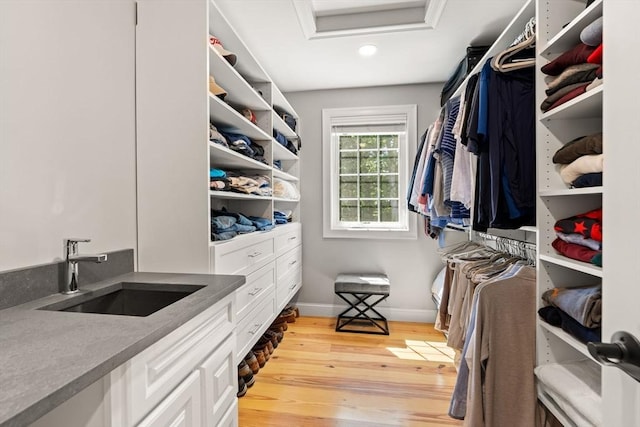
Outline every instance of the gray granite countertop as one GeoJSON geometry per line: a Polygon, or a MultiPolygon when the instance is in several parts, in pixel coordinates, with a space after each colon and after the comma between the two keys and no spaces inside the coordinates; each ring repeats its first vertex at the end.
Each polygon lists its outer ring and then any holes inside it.
{"type": "Polygon", "coordinates": [[[130,273],[81,288],[80,293],[96,292],[119,282],[186,284],[206,285],[202,289],[146,317],[142,317],[51,311],[38,309],[78,296],[57,294],[0,311],[0,427],[28,425],[134,356],[212,305],[232,293],[245,282],[244,276],[152,273],[130,273]]]}

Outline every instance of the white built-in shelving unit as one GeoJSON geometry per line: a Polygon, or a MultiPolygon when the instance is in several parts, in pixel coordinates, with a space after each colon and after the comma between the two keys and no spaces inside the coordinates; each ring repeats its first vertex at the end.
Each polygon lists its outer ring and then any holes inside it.
{"type": "MultiPolygon", "coordinates": [[[[577,137],[603,131],[603,108],[604,84],[544,114],[539,110],[537,122],[537,160],[538,182],[537,217],[538,237],[538,307],[542,306],[541,296],[546,290],[557,287],[573,287],[600,283],[604,275],[601,267],[568,258],[556,253],[551,244],[556,237],[553,226],[557,220],[588,211],[602,206],[604,187],[597,187],[576,189],[570,188],[563,182],[556,166],[552,162],[553,154],[566,143],[577,137]]],[[[603,0],[596,0],[588,8],[585,1],[565,0],[537,0],[537,28],[538,34],[537,53],[536,102],[539,106],[545,98],[545,75],[539,70],[542,66],[579,43],[580,32],[588,25],[603,14],[603,0]]],[[[587,351],[587,346],[562,330],[538,319],[537,332],[537,365],[588,358],[597,364],[587,351]]],[[[577,425],[546,393],[543,384],[538,384],[538,397],[565,426],[577,425]]]]}

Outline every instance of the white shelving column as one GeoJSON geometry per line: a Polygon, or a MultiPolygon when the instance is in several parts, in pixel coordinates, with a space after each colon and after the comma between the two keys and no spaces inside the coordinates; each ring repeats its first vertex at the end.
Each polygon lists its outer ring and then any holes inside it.
{"type": "MultiPolygon", "coordinates": [[[[557,220],[588,211],[602,206],[603,187],[569,189],[562,179],[552,160],[556,151],[574,138],[602,131],[603,85],[545,113],[538,110],[537,131],[537,160],[538,182],[537,217],[538,237],[538,307],[542,306],[541,296],[544,291],[557,287],[573,287],[601,283],[603,276],[603,269],[588,263],[573,260],[557,254],[551,245],[555,238],[554,225],[557,220]]],[[[561,0],[537,0],[537,29],[538,33],[537,58],[536,102],[538,107],[546,97],[544,76],[540,69],[546,63],[578,44],[580,32],[603,13],[603,0],[597,0],[587,8],[585,1],[561,0]]],[[[586,345],[561,330],[538,319],[537,334],[537,365],[589,358],[596,364],[589,354],[586,345]]],[[[539,398],[566,427],[576,425],[571,419],[546,393],[543,386],[538,384],[539,398]]]]}

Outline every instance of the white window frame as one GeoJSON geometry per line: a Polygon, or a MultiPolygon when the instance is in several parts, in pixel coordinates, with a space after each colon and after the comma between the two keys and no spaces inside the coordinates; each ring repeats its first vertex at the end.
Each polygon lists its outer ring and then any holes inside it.
{"type": "Polygon", "coordinates": [[[411,215],[407,207],[406,195],[410,171],[410,161],[415,155],[417,140],[417,105],[384,106],[322,109],[323,149],[323,238],[330,238],[401,239],[417,239],[417,220],[415,215],[411,215]],[[332,130],[334,126],[369,125],[397,123],[403,120],[406,124],[405,137],[399,140],[398,175],[399,207],[398,216],[399,224],[393,223],[340,223],[339,218],[339,143],[338,138],[333,138],[332,130]]]}

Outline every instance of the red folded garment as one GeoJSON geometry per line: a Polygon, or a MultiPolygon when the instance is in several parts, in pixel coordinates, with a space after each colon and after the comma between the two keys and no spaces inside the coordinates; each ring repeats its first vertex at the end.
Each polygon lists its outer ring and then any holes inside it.
{"type": "Polygon", "coordinates": [[[603,62],[603,45],[601,44],[588,56],[587,61],[589,63],[598,64],[602,64],[603,62]]]}
{"type": "Polygon", "coordinates": [[[567,218],[559,220],[555,223],[554,228],[555,232],[560,232],[568,234],[575,233],[602,243],[602,207],[591,211],[567,218]]]}
{"type": "Polygon", "coordinates": [[[544,74],[555,76],[561,74],[563,70],[570,66],[586,62],[588,56],[597,48],[580,43],[573,48],[565,52],[558,57],[542,67],[541,70],[544,74]]]}
{"type": "Polygon", "coordinates": [[[553,248],[561,254],[569,258],[589,263],[599,252],[577,244],[569,243],[557,238],[552,243],[553,248]]]}
{"type": "Polygon", "coordinates": [[[557,107],[581,95],[586,92],[586,87],[592,82],[588,82],[572,90],[553,103],[545,112],[557,107]]]}

